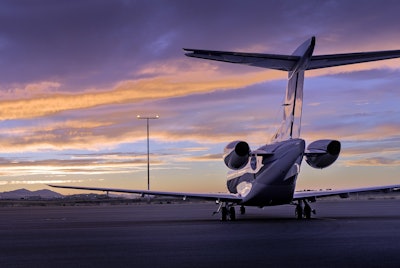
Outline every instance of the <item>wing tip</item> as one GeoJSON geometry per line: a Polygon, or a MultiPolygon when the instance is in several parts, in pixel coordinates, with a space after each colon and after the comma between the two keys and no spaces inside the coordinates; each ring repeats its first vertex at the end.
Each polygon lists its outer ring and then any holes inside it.
{"type": "Polygon", "coordinates": [[[193,57],[194,51],[196,50],[187,48],[182,48],[184,52],[184,55],[189,57],[193,57]]]}

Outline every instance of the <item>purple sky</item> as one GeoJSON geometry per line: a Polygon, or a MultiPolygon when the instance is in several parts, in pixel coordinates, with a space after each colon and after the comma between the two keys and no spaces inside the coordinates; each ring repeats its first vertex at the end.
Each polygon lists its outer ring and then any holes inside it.
{"type": "MultiPolygon", "coordinates": [[[[400,49],[399,18],[400,5],[398,1],[119,1],[83,0],[79,1],[1,1],[0,16],[0,127],[0,191],[24,188],[33,190],[46,188],[45,183],[52,183],[123,188],[147,188],[146,121],[136,119],[136,114],[161,116],[150,123],[151,151],[151,187],[158,190],[223,192],[225,188],[227,170],[221,158],[223,149],[231,140],[244,139],[254,149],[268,142],[279,124],[282,116],[281,106],[286,85],[286,73],[248,66],[240,66],[185,57],[182,48],[191,48],[284,54],[291,54],[296,47],[314,34],[317,39],[314,55],[366,51],[400,49]]],[[[400,165],[400,59],[377,62],[317,70],[306,73],[302,136],[308,142],[318,139],[333,138],[342,141],[342,153],[335,165],[324,170],[315,170],[303,163],[297,189],[339,188],[399,183],[400,165]]]]}

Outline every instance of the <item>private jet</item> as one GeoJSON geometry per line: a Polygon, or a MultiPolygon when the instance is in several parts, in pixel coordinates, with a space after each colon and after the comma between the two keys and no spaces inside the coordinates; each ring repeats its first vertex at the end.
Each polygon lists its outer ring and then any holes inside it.
{"type": "Polygon", "coordinates": [[[318,169],[326,168],[335,162],[339,156],[341,149],[341,142],[331,139],[324,139],[313,141],[306,148],[306,142],[300,136],[303,99],[303,87],[305,71],[337,66],[381,60],[386,60],[400,57],[400,50],[337,54],[323,55],[313,55],[316,39],[315,37],[311,37],[297,48],[291,55],[248,53],[192,49],[184,48],[185,56],[237,64],[241,64],[284,71],[288,73],[288,79],[283,108],[283,119],[278,129],[269,143],[255,150],[251,150],[249,144],[245,141],[239,140],[230,142],[225,148],[223,158],[225,164],[230,170],[227,175],[227,193],[205,193],[173,192],[146,190],[137,190],[108,188],[55,185],[49,186],[61,188],[126,193],[134,193],[143,195],[168,196],[187,198],[195,198],[215,201],[219,206],[215,213],[221,213],[221,221],[236,220],[235,206],[240,206],[240,213],[244,215],[246,206],[262,207],[289,204],[295,205],[295,214],[298,219],[309,219],[314,211],[308,203],[316,201],[316,198],[335,195],[347,195],[351,193],[393,189],[399,188],[400,184],[336,190],[310,191],[295,191],[298,176],[303,159],[312,167],[318,169]]]}

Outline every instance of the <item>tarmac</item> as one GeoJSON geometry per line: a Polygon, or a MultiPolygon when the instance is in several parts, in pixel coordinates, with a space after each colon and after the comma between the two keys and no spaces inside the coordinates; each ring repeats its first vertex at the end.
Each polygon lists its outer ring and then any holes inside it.
{"type": "Polygon", "coordinates": [[[247,208],[246,215],[237,215],[237,221],[220,222],[219,215],[212,216],[212,212],[218,207],[213,203],[152,204],[92,206],[38,207],[0,207],[0,267],[255,267],[400,267],[400,200],[394,200],[330,201],[321,201],[311,204],[318,212],[311,220],[296,220],[294,216],[294,206],[289,205],[263,208],[247,208]]]}

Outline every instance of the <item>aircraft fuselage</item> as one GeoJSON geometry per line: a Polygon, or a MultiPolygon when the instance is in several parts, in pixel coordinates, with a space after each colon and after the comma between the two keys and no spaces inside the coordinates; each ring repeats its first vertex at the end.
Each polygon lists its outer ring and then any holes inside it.
{"type": "Polygon", "coordinates": [[[263,151],[270,152],[270,155],[253,155],[247,166],[240,170],[231,172],[228,176],[227,186],[231,193],[239,193],[243,199],[242,204],[247,205],[265,206],[274,205],[286,204],[292,201],[296,183],[297,176],[299,172],[305,148],[305,142],[301,139],[292,139],[263,146],[256,151],[263,151]]]}

